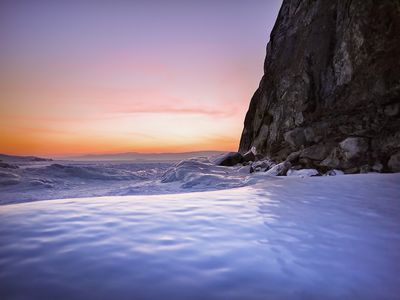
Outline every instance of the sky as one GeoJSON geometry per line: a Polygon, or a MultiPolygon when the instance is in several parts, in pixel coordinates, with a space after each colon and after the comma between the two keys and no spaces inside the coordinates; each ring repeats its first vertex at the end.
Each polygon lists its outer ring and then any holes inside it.
{"type": "Polygon", "coordinates": [[[1,0],[0,8],[0,153],[51,156],[94,153],[141,152],[177,152],[207,150],[237,150],[245,115],[251,98],[261,79],[266,46],[282,0],[212,0],[195,1],[171,0],[122,0],[106,1],[74,0],[64,1],[42,0],[1,0]]]}

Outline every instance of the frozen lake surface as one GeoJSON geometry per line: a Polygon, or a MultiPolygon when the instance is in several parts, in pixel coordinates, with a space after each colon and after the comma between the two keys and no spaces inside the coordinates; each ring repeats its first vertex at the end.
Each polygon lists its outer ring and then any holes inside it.
{"type": "Polygon", "coordinates": [[[185,193],[195,191],[217,190],[243,186],[247,184],[249,177],[249,167],[226,167],[216,166],[207,158],[196,158],[185,160],[181,162],[168,161],[164,162],[110,161],[28,161],[14,156],[12,161],[5,161],[11,166],[6,168],[0,166],[0,205],[5,204],[42,200],[89,197],[124,195],[146,195],[180,193],[185,193]]]}
{"type": "MultiPolygon", "coordinates": [[[[160,195],[120,196],[42,201],[0,206],[0,294],[2,299],[397,299],[400,294],[400,174],[374,174],[303,178],[272,178],[257,174],[248,180],[244,187],[215,191],[160,195]]],[[[167,174],[163,181],[173,180],[175,174],[167,174]]],[[[192,181],[184,176],[180,180],[192,181]]]]}

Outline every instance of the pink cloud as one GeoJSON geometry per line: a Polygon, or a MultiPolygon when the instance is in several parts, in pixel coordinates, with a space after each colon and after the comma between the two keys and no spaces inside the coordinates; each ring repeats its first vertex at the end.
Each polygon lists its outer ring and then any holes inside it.
{"type": "Polygon", "coordinates": [[[159,106],[157,107],[153,106],[151,107],[143,107],[128,109],[119,112],[121,113],[134,114],[157,113],[164,113],[187,114],[198,114],[212,116],[227,117],[236,114],[236,109],[224,110],[209,109],[201,107],[177,107],[159,106]]]}

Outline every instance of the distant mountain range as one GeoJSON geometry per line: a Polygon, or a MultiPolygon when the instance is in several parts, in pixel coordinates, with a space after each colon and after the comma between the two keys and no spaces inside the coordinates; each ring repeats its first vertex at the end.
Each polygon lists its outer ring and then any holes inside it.
{"type": "Polygon", "coordinates": [[[7,161],[11,162],[13,161],[17,161],[21,162],[22,161],[27,162],[46,161],[51,161],[53,160],[48,158],[44,158],[33,156],[18,156],[14,155],[0,154],[0,161],[7,161]]]}
{"type": "Polygon", "coordinates": [[[221,151],[196,151],[192,152],[170,153],[145,153],[129,152],[125,153],[103,154],[89,154],[85,155],[73,156],[53,157],[53,159],[48,158],[44,158],[33,156],[18,156],[14,155],[0,154],[0,161],[6,161],[10,162],[17,161],[21,162],[22,161],[26,162],[31,161],[41,161],[64,160],[91,161],[174,161],[203,156],[208,157],[219,155],[227,152],[221,151]]]}
{"type": "Polygon", "coordinates": [[[148,161],[172,161],[186,159],[196,157],[204,156],[208,157],[218,155],[227,152],[219,151],[196,151],[192,152],[170,153],[145,153],[129,152],[125,153],[105,154],[91,154],[76,156],[60,157],[60,159],[76,160],[89,161],[103,160],[112,161],[131,160],[148,161]]]}

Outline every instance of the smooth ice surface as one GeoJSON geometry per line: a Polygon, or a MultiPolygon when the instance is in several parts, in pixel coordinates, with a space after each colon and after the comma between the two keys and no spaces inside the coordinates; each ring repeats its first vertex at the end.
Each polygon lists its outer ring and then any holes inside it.
{"type": "Polygon", "coordinates": [[[397,299],[400,294],[400,174],[368,174],[327,177],[299,177],[274,178],[258,175],[253,178],[246,187],[219,191],[173,195],[108,197],[41,201],[0,206],[0,294],[3,299],[397,299]]]}

